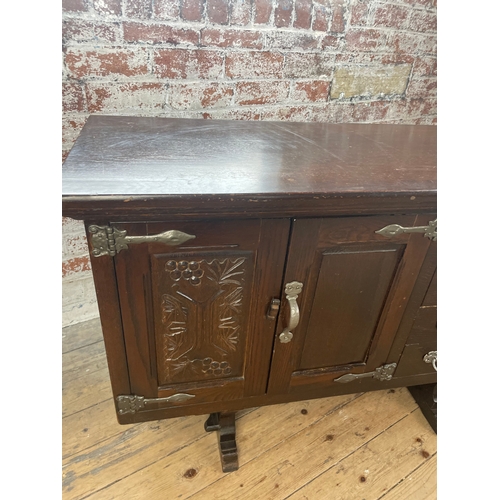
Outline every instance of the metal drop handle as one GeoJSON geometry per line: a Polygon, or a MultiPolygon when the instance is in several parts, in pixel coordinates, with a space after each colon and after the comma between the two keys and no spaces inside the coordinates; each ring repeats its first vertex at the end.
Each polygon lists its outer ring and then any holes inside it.
{"type": "Polygon", "coordinates": [[[286,299],[288,300],[290,312],[288,325],[282,332],[279,337],[281,343],[287,343],[291,341],[293,337],[293,333],[290,331],[297,326],[300,318],[300,314],[299,307],[296,300],[298,296],[302,290],[303,284],[294,280],[293,282],[287,283],[285,287],[286,299]]]}
{"type": "Polygon", "coordinates": [[[426,363],[431,363],[436,372],[437,370],[437,351],[430,351],[430,352],[426,354],[423,358],[423,361],[426,363]]]}

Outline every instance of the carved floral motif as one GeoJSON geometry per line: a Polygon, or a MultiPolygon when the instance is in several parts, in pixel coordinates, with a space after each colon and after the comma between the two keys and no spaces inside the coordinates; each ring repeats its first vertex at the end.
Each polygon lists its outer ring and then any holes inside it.
{"type": "Polygon", "coordinates": [[[229,362],[226,358],[231,352],[235,353],[241,332],[241,316],[243,301],[243,282],[245,258],[223,259],[192,261],[172,259],[166,262],[165,269],[173,283],[169,287],[172,293],[162,294],[163,352],[163,370],[167,379],[175,375],[189,373],[201,376],[228,376],[232,369],[229,362]],[[200,322],[200,312],[210,318],[215,312],[217,320],[216,326],[208,321],[203,329],[194,326],[194,322],[200,322]],[[218,356],[194,357],[188,356],[191,351],[207,354],[214,350],[219,353],[222,359],[218,356]],[[190,293],[185,282],[199,289],[192,288],[190,293]],[[192,323],[189,332],[190,314],[192,323]]]}

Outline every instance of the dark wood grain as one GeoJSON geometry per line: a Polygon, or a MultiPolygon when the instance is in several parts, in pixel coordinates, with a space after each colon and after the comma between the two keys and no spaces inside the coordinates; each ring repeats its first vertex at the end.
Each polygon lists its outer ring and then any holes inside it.
{"type": "MultiPolygon", "coordinates": [[[[378,229],[396,223],[406,226],[420,225],[426,217],[400,216],[303,219],[294,222],[284,282],[299,281],[305,285],[297,300],[302,315],[291,342],[285,345],[276,339],[271,368],[268,392],[272,395],[290,391],[301,391],[304,386],[312,387],[331,383],[344,372],[360,373],[371,372],[386,362],[409,296],[427,251],[430,241],[421,234],[404,234],[388,239],[376,233],[378,229]]],[[[279,317],[282,328],[287,322],[286,308],[279,317]]]]}
{"type": "Polygon", "coordinates": [[[269,319],[266,315],[269,297],[279,296],[288,239],[289,220],[253,220],[243,221],[203,221],[121,224],[113,223],[118,229],[127,231],[127,235],[152,235],[175,229],[197,237],[178,246],[155,243],[130,244],[127,250],[119,253],[115,259],[132,393],[150,398],[171,396],[176,393],[187,393],[195,397],[194,401],[202,403],[212,400],[235,399],[265,392],[276,319],[269,319]]]}
{"type": "Polygon", "coordinates": [[[282,197],[288,197],[297,210],[305,213],[316,198],[318,207],[329,207],[333,201],[339,211],[345,196],[352,205],[351,210],[367,208],[356,198],[378,198],[379,210],[396,206],[412,208],[416,210],[428,208],[435,201],[436,183],[436,129],[432,126],[259,122],[127,117],[91,115],[65,162],[63,169],[63,213],[75,218],[103,212],[116,217],[134,209],[136,216],[158,217],[170,213],[189,214],[195,207],[214,214],[246,208],[256,215],[262,213],[285,215],[287,206],[282,197]]]}
{"type": "Polygon", "coordinates": [[[437,392],[437,384],[427,384],[425,385],[409,387],[410,392],[433,430],[437,433],[437,398],[435,399],[437,392]]]}
{"type": "Polygon", "coordinates": [[[113,257],[91,257],[114,395],[134,394],[148,398],[166,398],[181,392],[194,396],[183,401],[151,402],[138,412],[118,415],[120,424],[195,414],[221,413],[227,415],[227,467],[234,467],[236,452],[231,413],[243,408],[396,387],[435,383],[436,372],[421,360],[423,350],[435,345],[435,243],[418,233],[386,238],[374,232],[388,225],[421,226],[436,218],[436,127],[419,126],[219,121],[126,117],[94,116],[89,119],[63,167],[63,215],[103,225],[107,223],[134,236],[154,235],[173,228],[197,237],[174,247],[155,242],[133,244],[113,257]],[[289,308],[283,285],[298,280],[305,285],[297,300],[302,314],[291,343],[283,344],[277,339],[288,321],[289,308]],[[365,373],[391,362],[400,363],[391,381],[363,378],[344,384],[333,383],[344,373],[365,373]],[[267,314],[272,299],[281,301],[278,314],[267,314]],[[195,271],[205,276],[204,282],[191,282],[195,271]]]}
{"type": "Polygon", "coordinates": [[[437,270],[436,270],[432,279],[423,302],[422,301],[422,306],[437,306],[437,270]]]}
{"type": "Polygon", "coordinates": [[[228,412],[224,413],[211,413],[204,425],[206,432],[218,431],[219,449],[222,468],[223,472],[231,472],[238,469],[238,454],[236,442],[236,433],[235,412],[228,412]]]}
{"type": "MultiPolygon", "coordinates": [[[[126,354],[121,312],[114,263],[112,259],[95,258],[90,252],[90,257],[102,328],[111,383],[114,397],[123,394],[130,394],[129,371],[126,354]]],[[[105,224],[105,221],[92,221],[98,224],[105,224]]],[[[88,225],[86,223],[87,237],[89,238],[88,225]]]]}
{"type": "Polygon", "coordinates": [[[431,284],[436,273],[437,259],[437,243],[433,241],[430,245],[408,301],[406,309],[401,320],[395,340],[391,348],[391,351],[388,357],[388,363],[398,362],[398,361],[408,340],[413,324],[427,293],[433,294],[431,284]]]}
{"type": "Polygon", "coordinates": [[[190,415],[204,415],[212,413],[225,411],[229,412],[268,405],[285,403],[294,401],[307,400],[345,394],[353,394],[357,393],[418,385],[435,383],[437,379],[436,372],[423,375],[414,375],[407,377],[395,377],[387,382],[373,379],[362,379],[346,384],[334,384],[305,387],[294,392],[272,395],[268,394],[231,400],[210,402],[202,404],[193,404],[174,406],[160,410],[152,410],[118,416],[119,423],[126,424],[190,415]]]}

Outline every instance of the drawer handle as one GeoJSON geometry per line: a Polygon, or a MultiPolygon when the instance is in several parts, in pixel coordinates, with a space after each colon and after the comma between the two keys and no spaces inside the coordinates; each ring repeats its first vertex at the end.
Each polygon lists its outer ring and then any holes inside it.
{"type": "Polygon", "coordinates": [[[423,358],[423,361],[426,363],[431,363],[436,372],[437,370],[437,351],[430,351],[430,352],[426,354],[423,358]]]}
{"type": "Polygon", "coordinates": [[[169,230],[156,235],[136,236],[127,236],[127,231],[118,229],[111,226],[105,226],[89,225],[89,231],[91,235],[92,253],[95,257],[107,255],[114,256],[122,250],[127,249],[129,244],[150,243],[161,243],[172,246],[178,245],[195,238],[194,235],[187,234],[177,230],[169,230]]]}
{"type": "Polygon", "coordinates": [[[281,343],[287,343],[291,341],[293,337],[293,333],[289,330],[295,329],[298,324],[300,318],[300,314],[299,307],[296,300],[298,296],[302,290],[303,284],[294,280],[293,282],[287,283],[285,287],[286,298],[289,303],[290,313],[288,325],[282,332],[279,337],[281,343]]]}
{"type": "Polygon", "coordinates": [[[147,405],[159,403],[180,403],[195,397],[193,394],[179,393],[168,397],[162,398],[152,398],[148,399],[143,396],[131,395],[122,395],[117,397],[118,409],[118,413],[123,415],[124,414],[132,413],[133,414],[145,408],[147,405]]]}

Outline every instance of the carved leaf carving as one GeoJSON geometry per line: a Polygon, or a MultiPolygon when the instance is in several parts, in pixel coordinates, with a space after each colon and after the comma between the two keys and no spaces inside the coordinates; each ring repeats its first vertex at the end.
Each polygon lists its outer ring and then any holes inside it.
{"type": "Polygon", "coordinates": [[[174,259],[172,255],[164,266],[168,293],[162,293],[162,343],[163,357],[160,378],[166,381],[189,379],[193,380],[193,376],[204,379],[232,374],[231,359],[237,349],[241,334],[241,325],[244,296],[245,257],[197,260],[174,259]]]}

